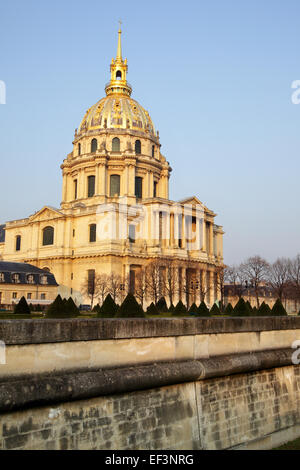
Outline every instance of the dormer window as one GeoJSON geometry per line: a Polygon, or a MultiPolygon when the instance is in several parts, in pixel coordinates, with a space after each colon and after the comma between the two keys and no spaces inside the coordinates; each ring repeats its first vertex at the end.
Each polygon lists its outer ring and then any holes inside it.
{"type": "Polygon", "coordinates": [[[27,282],[30,284],[34,284],[34,275],[30,274],[27,276],[27,282]]]}
{"type": "Polygon", "coordinates": [[[5,278],[4,273],[0,273],[0,282],[2,282],[2,284],[5,280],[5,278]]]}
{"type": "Polygon", "coordinates": [[[41,275],[40,280],[41,284],[46,285],[44,284],[48,284],[48,279],[47,275],[41,275]]]}
{"type": "Polygon", "coordinates": [[[12,282],[15,283],[20,283],[20,275],[18,273],[14,273],[13,275],[12,273],[12,282]]]}

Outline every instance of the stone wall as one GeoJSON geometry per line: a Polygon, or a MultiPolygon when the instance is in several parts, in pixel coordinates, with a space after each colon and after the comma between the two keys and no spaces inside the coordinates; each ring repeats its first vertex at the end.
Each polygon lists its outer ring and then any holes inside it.
{"type": "Polygon", "coordinates": [[[146,449],[150,450],[211,449],[227,449],[241,446],[246,448],[263,449],[271,448],[300,435],[300,417],[299,412],[300,390],[300,367],[291,366],[250,373],[181,384],[142,391],[95,398],[81,401],[61,403],[54,406],[40,407],[3,414],[0,418],[0,449],[126,449],[131,450],[146,449]]]}
{"type": "Polygon", "coordinates": [[[7,365],[0,365],[0,449],[147,449],[151,450],[263,448],[270,448],[300,436],[299,402],[300,398],[300,367],[292,363],[291,340],[300,339],[300,318],[252,318],[219,319],[122,320],[69,320],[51,321],[46,324],[44,320],[0,321],[0,333],[7,346],[7,365]],[[30,373],[30,364],[38,364],[39,360],[48,367],[37,367],[30,373]],[[94,363],[89,362],[89,352],[94,348],[94,363]],[[113,361],[107,360],[109,350],[115,351],[113,361]],[[20,367],[25,361],[28,367],[25,371],[20,367]],[[65,354],[66,362],[58,362],[65,354]],[[147,359],[137,360],[144,355],[147,359]]]}

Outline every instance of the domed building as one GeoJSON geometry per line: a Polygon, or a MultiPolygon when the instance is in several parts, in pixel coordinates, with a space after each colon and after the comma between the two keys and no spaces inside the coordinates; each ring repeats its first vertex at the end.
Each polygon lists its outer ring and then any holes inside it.
{"type": "Polygon", "coordinates": [[[72,296],[78,304],[89,303],[89,288],[102,275],[115,276],[119,283],[118,289],[121,296],[128,290],[137,293],[137,283],[145,285],[143,297],[144,306],[155,300],[147,288],[150,283],[145,274],[148,268],[158,271],[158,291],[154,297],[164,295],[174,303],[180,299],[189,305],[193,301],[205,300],[210,306],[220,297],[219,278],[223,265],[222,228],[214,223],[216,214],[205,206],[195,196],[176,202],[169,199],[169,180],[172,169],[161,151],[160,139],[149,114],[140,104],[131,97],[132,88],[127,81],[127,59],[122,59],[121,42],[121,31],[119,29],[117,55],[110,63],[111,80],[105,87],[106,96],[88,109],[75,132],[72,151],[61,164],[63,179],[62,201],[59,209],[47,206],[27,218],[6,223],[1,229],[0,258],[9,261],[29,263],[55,274],[62,297],[72,296]],[[171,296],[167,280],[174,282],[175,276],[177,281],[173,287],[171,296]]]}

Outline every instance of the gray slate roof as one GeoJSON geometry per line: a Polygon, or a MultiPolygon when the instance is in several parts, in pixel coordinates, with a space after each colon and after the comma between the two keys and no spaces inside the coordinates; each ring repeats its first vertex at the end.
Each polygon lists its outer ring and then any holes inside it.
{"type": "Polygon", "coordinates": [[[15,283],[12,278],[12,274],[19,274],[20,283],[19,281],[18,284],[28,284],[27,276],[30,274],[34,276],[34,282],[29,284],[38,285],[44,285],[41,281],[41,275],[46,275],[48,279],[47,285],[57,286],[58,285],[53,274],[49,272],[36,267],[30,264],[13,262],[0,261],[0,274],[3,273],[4,275],[4,281],[1,282],[4,283],[11,284],[15,283]]]}

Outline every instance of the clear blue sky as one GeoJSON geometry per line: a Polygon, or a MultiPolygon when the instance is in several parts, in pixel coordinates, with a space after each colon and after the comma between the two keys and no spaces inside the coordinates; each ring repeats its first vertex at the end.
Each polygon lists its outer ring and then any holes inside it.
{"type": "Polygon", "coordinates": [[[1,207],[0,222],[26,217],[47,204],[59,207],[61,199],[61,162],[71,150],[74,132],[87,108],[104,96],[104,85],[109,79],[109,62],[116,53],[118,20],[123,20],[123,55],[128,58],[129,69],[128,80],[133,86],[133,96],[148,110],[161,137],[162,149],[173,169],[170,185],[170,196],[173,200],[195,195],[218,214],[216,222],[225,227],[224,256],[227,263],[238,263],[252,254],[260,254],[271,261],[280,256],[294,256],[299,252],[300,228],[299,189],[300,106],[291,103],[291,83],[300,78],[300,0],[171,0],[144,2],[139,1],[65,0],[11,0],[1,4],[1,31],[0,80],[5,81],[7,88],[7,105],[0,105],[1,207]]]}

